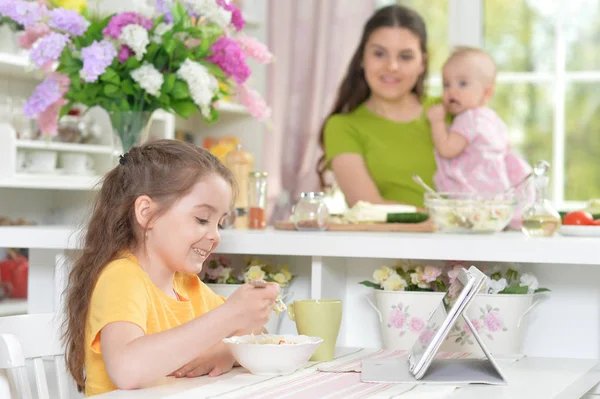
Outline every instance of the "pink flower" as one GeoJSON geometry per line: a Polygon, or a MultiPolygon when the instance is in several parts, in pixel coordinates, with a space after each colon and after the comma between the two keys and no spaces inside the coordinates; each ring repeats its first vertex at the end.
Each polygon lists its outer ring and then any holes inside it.
{"type": "Polygon", "coordinates": [[[135,53],[128,46],[124,45],[120,47],[118,54],[118,59],[120,63],[123,63],[129,59],[135,53]]]}
{"type": "Polygon", "coordinates": [[[484,321],[485,324],[488,330],[494,332],[499,330],[503,328],[503,321],[500,315],[497,311],[491,311],[485,316],[484,321]]]}
{"type": "Polygon", "coordinates": [[[224,268],[220,265],[216,268],[211,268],[209,267],[206,272],[207,277],[212,280],[216,280],[220,277],[223,272],[224,268]]]}
{"type": "Polygon", "coordinates": [[[403,327],[406,320],[406,316],[404,312],[400,309],[395,309],[391,311],[390,316],[390,323],[392,327],[397,328],[401,328],[403,327]]]}
{"type": "Polygon", "coordinates": [[[39,39],[49,34],[51,29],[46,24],[42,23],[37,23],[34,25],[30,26],[25,29],[24,33],[19,36],[18,41],[20,46],[25,49],[31,49],[34,43],[39,39]]]}
{"type": "Polygon", "coordinates": [[[463,265],[461,264],[456,264],[454,265],[453,265],[452,269],[448,271],[449,283],[452,284],[458,275],[461,269],[463,269],[463,265]]]}
{"type": "Polygon", "coordinates": [[[266,103],[259,93],[254,90],[246,88],[244,85],[237,85],[237,99],[239,103],[246,107],[251,115],[258,120],[263,121],[270,118],[271,114],[271,110],[266,103]]]}
{"type": "Polygon", "coordinates": [[[432,266],[425,266],[422,278],[425,282],[430,283],[436,280],[442,273],[442,269],[438,267],[432,266]]]}
{"type": "Polygon", "coordinates": [[[434,335],[434,331],[430,330],[428,330],[424,332],[419,336],[419,343],[424,346],[427,346],[432,340],[435,334],[434,335]]]}
{"type": "Polygon", "coordinates": [[[246,36],[240,36],[237,40],[243,50],[247,56],[254,58],[258,62],[264,64],[270,63],[274,58],[272,53],[268,49],[265,44],[252,37],[246,36]]]}
{"type": "Polygon", "coordinates": [[[231,77],[240,85],[244,83],[249,77],[251,72],[246,62],[246,55],[238,42],[234,39],[222,35],[211,47],[211,56],[207,58],[208,61],[213,63],[219,67],[224,72],[227,77],[231,77]]]}
{"type": "Polygon", "coordinates": [[[58,123],[59,115],[61,107],[67,103],[67,101],[61,98],[45,110],[39,114],[37,118],[37,122],[43,135],[50,136],[57,136],[58,132],[58,123]]]}
{"type": "MultiPolygon", "coordinates": [[[[480,320],[478,319],[472,319],[471,322],[477,333],[478,332],[479,332],[482,326],[480,320]]],[[[467,334],[472,334],[472,332],[470,328],[465,323],[464,328],[465,332],[469,333],[467,334]]]]}
{"type": "Polygon", "coordinates": [[[412,332],[419,333],[422,331],[425,326],[425,322],[421,319],[416,317],[414,317],[410,320],[409,327],[412,332]]]}
{"type": "Polygon", "coordinates": [[[118,40],[124,27],[130,24],[137,24],[148,30],[152,29],[153,25],[153,21],[145,17],[140,14],[133,12],[125,12],[114,15],[111,19],[107,25],[102,32],[104,36],[110,36],[113,40],[118,40]]]}
{"type": "Polygon", "coordinates": [[[231,259],[228,258],[224,256],[219,256],[218,260],[220,264],[224,265],[225,266],[231,266],[232,262],[231,259]]]}

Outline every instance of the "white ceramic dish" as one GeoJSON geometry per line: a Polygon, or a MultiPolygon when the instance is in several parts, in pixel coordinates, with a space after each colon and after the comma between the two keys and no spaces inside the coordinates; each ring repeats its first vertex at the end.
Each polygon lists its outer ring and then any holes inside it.
{"type": "Polygon", "coordinates": [[[268,376],[286,375],[294,372],[306,364],[323,340],[318,337],[312,337],[301,335],[283,335],[266,334],[253,336],[249,335],[232,337],[223,339],[223,342],[227,344],[230,348],[234,357],[240,365],[248,370],[252,374],[268,376]],[[281,339],[293,343],[278,344],[264,343],[273,340],[279,341],[281,339]]]}
{"type": "Polygon", "coordinates": [[[600,226],[591,226],[569,225],[562,225],[559,230],[560,234],[565,236],[588,237],[600,237],[600,226]]]}

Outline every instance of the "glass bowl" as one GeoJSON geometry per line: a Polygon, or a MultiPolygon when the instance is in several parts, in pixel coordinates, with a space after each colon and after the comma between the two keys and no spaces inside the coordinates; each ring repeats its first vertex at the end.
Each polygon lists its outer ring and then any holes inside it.
{"type": "Polygon", "coordinates": [[[515,193],[503,194],[481,193],[452,193],[446,192],[432,193],[426,192],[425,197],[425,205],[439,232],[477,234],[487,234],[502,231],[510,222],[515,212],[518,202],[518,197],[515,193]]]}

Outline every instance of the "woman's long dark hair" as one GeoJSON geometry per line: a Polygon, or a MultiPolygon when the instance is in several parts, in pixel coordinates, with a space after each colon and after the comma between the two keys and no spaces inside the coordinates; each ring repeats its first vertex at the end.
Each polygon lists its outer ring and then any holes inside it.
{"type": "MultiPolygon", "coordinates": [[[[395,5],[378,9],[365,24],[360,42],[352,58],[345,76],[338,90],[337,97],[332,110],[326,118],[321,127],[319,139],[320,148],[324,150],[324,128],[328,119],[335,114],[351,112],[370,97],[370,89],[365,78],[361,65],[366,44],[372,32],[381,27],[398,27],[408,29],[418,37],[422,54],[427,55],[427,36],[425,24],[421,16],[413,10],[404,6],[395,5]]],[[[424,95],[425,88],[424,83],[428,74],[427,59],[425,58],[424,72],[419,77],[412,91],[420,98],[424,95]]],[[[317,169],[322,187],[325,187],[324,174],[326,168],[324,155],[318,160],[317,169]]]]}

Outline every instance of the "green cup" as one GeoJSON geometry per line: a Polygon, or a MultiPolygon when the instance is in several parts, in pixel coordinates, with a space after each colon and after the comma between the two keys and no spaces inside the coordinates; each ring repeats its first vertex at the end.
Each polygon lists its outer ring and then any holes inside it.
{"type": "Polygon", "coordinates": [[[330,361],[334,359],[334,355],[336,343],[340,328],[342,316],[342,300],[305,300],[295,301],[288,306],[288,314],[291,320],[295,322],[297,330],[300,335],[321,337],[323,341],[310,359],[312,361],[330,361]]]}

